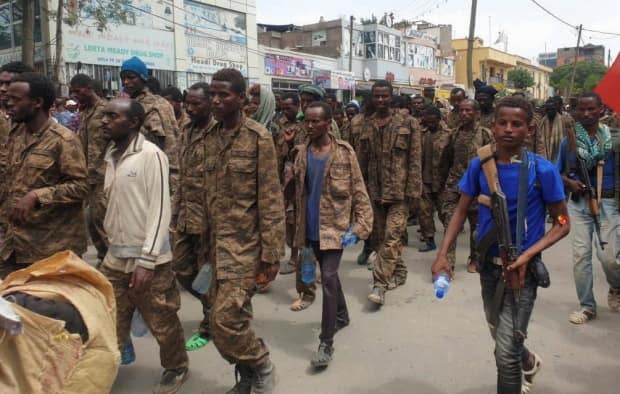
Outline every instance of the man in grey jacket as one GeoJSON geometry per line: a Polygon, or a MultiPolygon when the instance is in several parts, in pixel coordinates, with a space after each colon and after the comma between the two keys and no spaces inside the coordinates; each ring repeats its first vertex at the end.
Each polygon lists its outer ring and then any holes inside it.
{"type": "Polygon", "coordinates": [[[101,270],[113,285],[117,307],[117,331],[119,347],[123,348],[128,340],[133,312],[137,309],[141,314],[160,347],[160,358],[164,371],[160,382],[154,389],[154,393],[176,393],[188,377],[188,357],[185,350],[183,330],[177,314],[180,307],[180,297],[170,262],[172,258],[168,231],[171,214],[168,177],[169,170],[167,156],[156,145],[148,141],[139,131],[145,116],[143,107],[136,101],[128,99],[115,99],[105,106],[102,121],[102,130],[112,141],[106,153],[106,170],[104,191],[109,202],[104,222],[104,228],[109,237],[109,249],[103,261],[101,270]]]}

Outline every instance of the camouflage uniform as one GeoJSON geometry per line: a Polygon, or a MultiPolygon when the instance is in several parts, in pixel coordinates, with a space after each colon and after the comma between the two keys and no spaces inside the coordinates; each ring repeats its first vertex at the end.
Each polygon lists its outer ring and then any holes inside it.
{"type": "Polygon", "coordinates": [[[539,124],[535,118],[533,118],[532,123],[533,129],[533,133],[528,135],[525,140],[524,144],[527,149],[545,158],[549,157],[548,155],[545,143],[545,138],[544,134],[540,128],[539,124]]]}
{"type": "Polygon", "coordinates": [[[6,188],[9,184],[5,180],[7,179],[8,159],[10,125],[10,121],[2,110],[0,110],[0,181],[0,206],[0,251],[4,242],[5,233],[7,224],[6,223],[6,216],[3,212],[3,206],[5,199],[6,188]]]}
{"type": "Polygon", "coordinates": [[[244,116],[238,128],[227,132],[220,123],[206,133],[205,140],[206,153],[205,172],[206,211],[205,220],[208,225],[209,259],[214,266],[215,280],[210,317],[210,328],[214,343],[223,357],[231,363],[242,364],[255,368],[268,362],[269,351],[262,340],[256,337],[250,326],[252,315],[251,298],[255,291],[258,262],[277,263],[283,253],[285,221],[282,191],[277,172],[277,160],[271,134],[260,124],[244,116]]]}
{"type": "Polygon", "coordinates": [[[495,117],[495,113],[494,108],[490,113],[486,114],[485,113],[481,113],[479,121],[480,125],[481,126],[490,130],[493,130],[494,121],[495,117]]]}
{"type": "Polygon", "coordinates": [[[178,133],[178,127],[173,108],[168,101],[159,96],[155,95],[146,88],[134,99],[143,106],[146,116],[140,131],[145,135],[148,140],[154,143],[165,152],[168,157],[170,169],[170,192],[173,196],[178,184],[179,174],[179,163],[177,139],[178,133]]]}
{"type": "Polygon", "coordinates": [[[7,264],[0,276],[6,275],[11,270],[19,269],[21,264],[30,264],[63,250],[71,250],[79,256],[86,251],[86,235],[83,203],[88,194],[87,171],[82,147],[76,134],[50,119],[37,132],[31,135],[27,145],[25,140],[26,132],[26,124],[21,124],[11,130],[7,174],[5,180],[7,186],[3,215],[8,215],[20,199],[32,190],[36,193],[38,201],[37,206],[29,213],[26,223],[17,224],[7,220],[6,240],[0,252],[0,260],[7,264]]]}
{"type": "Polygon", "coordinates": [[[101,122],[105,105],[103,100],[97,99],[94,105],[86,108],[80,113],[80,119],[79,134],[86,159],[88,174],[88,181],[90,189],[87,201],[87,208],[86,212],[88,229],[92,241],[97,251],[97,256],[101,261],[107,252],[108,244],[108,240],[103,227],[103,221],[105,217],[106,209],[106,201],[103,189],[106,165],[104,159],[106,148],[110,140],[109,138],[105,137],[101,129],[101,122]]]}
{"type": "MultiPolygon", "coordinates": [[[[543,117],[537,127],[537,134],[543,139],[542,144],[545,148],[546,157],[549,161],[554,162],[556,161],[559,154],[560,145],[563,138],[575,132],[575,121],[568,115],[561,114],[557,113],[553,121],[547,116],[543,117]],[[554,129],[554,122],[556,127],[554,129]]],[[[541,153],[536,150],[536,153],[541,153]]],[[[528,149],[532,150],[529,146],[528,149]]]]}
{"type": "Polygon", "coordinates": [[[207,244],[202,239],[204,220],[204,207],[205,153],[204,137],[207,131],[215,125],[215,121],[212,117],[204,129],[199,129],[192,123],[188,123],[181,129],[180,162],[180,177],[179,184],[173,199],[171,228],[175,231],[173,253],[173,269],[180,284],[189,292],[201,301],[203,308],[203,319],[200,325],[199,331],[206,336],[209,336],[208,323],[208,306],[206,297],[201,295],[192,289],[192,283],[206,259],[207,244]]]}
{"type": "Polygon", "coordinates": [[[458,127],[460,123],[460,119],[459,115],[458,110],[452,110],[447,113],[443,119],[447,125],[448,128],[454,131],[458,127]]]}
{"type": "Polygon", "coordinates": [[[448,223],[449,217],[447,217],[440,203],[441,197],[451,164],[453,159],[452,154],[452,130],[444,127],[440,124],[439,129],[435,132],[425,129],[423,134],[422,155],[422,172],[423,190],[422,197],[419,204],[419,221],[421,234],[424,239],[429,240],[434,238],[435,230],[434,213],[437,212],[441,221],[445,228],[448,223]]]}
{"type": "Polygon", "coordinates": [[[373,274],[375,287],[386,289],[395,276],[405,279],[407,270],[402,261],[402,235],[406,228],[408,216],[408,199],[420,199],[422,190],[421,175],[421,136],[419,124],[413,117],[393,114],[388,124],[381,128],[376,125],[376,113],[360,121],[358,155],[360,166],[373,206],[374,219],[373,230],[373,242],[377,257],[373,274]]]}
{"type": "MultiPolygon", "coordinates": [[[[460,197],[460,193],[458,188],[458,184],[465,172],[471,160],[477,156],[477,150],[482,146],[494,143],[494,140],[490,130],[484,127],[479,123],[475,123],[473,130],[466,130],[463,125],[458,127],[454,135],[451,154],[452,158],[441,201],[442,209],[447,220],[453,216],[460,197]]],[[[474,231],[477,225],[478,213],[477,203],[475,200],[470,206],[467,214],[470,230],[470,259],[476,263],[478,259],[476,245],[476,239],[474,231]]],[[[450,246],[447,258],[450,264],[454,269],[455,261],[455,253],[456,243],[450,246]]]]}

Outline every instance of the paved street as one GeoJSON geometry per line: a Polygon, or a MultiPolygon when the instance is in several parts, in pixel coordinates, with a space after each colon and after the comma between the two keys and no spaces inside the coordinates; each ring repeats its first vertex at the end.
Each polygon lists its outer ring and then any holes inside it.
{"type": "MultiPolygon", "coordinates": [[[[373,311],[365,300],[370,288],[370,272],[354,263],[361,245],[345,252],[340,272],[353,324],[335,336],[335,359],[326,371],[315,373],[309,368],[309,360],[318,343],[321,309],[321,295],[307,311],[293,313],[288,307],[294,296],[294,275],[280,276],[268,294],[254,296],[255,328],[271,348],[278,375],[278,394],[369,394],[402,393],[432,394],[445,393],[480,394],[495,393],[495,367],[492,352],[492,342],[484,321],[477,275],[466,273],[463,261],[467,255],[464,235],[457,256],[459,260],[457,276],[445,300],[434,299],[429,276],[433,253],[418,254],[414,228],[410,228],[410,246],[405,249],[405,260],[409,269],[409,278],[405,286],[387,294],[387,303],[380,311],[373,311]]],[[[589,324],[576,327],[567,321],[568,314],[578,306],[574,289],[569,238],[546,253],[545,258],[552,275],[552,288],[540,290],[529,331],[528,345],[542,356],[545,365],[536,379],[536,393],[589,393],[598,394],[617,393],[620,381],[618,356],[620,352],[620,314],[611,314],[606,305],[607,288],[598,261],[595,268],[595,294],[599,303],[598,318],[589,324]]],[[[213,344],[190,354],[190,377],[182,392],[223,394],[235,383],[233,369],[222,359],[213,344]]],[[[113,393],[149,393],[161,374],[156,343],[151,336],[134,340],[138,360],[131,366],[121,367],[113,393]]],[[[197,326],[200,318],[200,303],[183,293],[181,318],[188,337],[197,326]]]]}

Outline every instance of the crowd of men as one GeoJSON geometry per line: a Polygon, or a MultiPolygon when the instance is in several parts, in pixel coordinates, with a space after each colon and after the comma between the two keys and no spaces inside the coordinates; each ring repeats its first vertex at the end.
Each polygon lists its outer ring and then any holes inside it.
{"type": "Polygon", "coordinates": [[[568,317],[573,324],[583,324],[597,316],[592,287],[592,249],[596,249],[609,283],[608,306],[620,311],[618,156],[620,149],[613,129],[619,127],[617,115],[608,113],[596,93],[581,94],[568,113],[560,96],[533,105],[519,93],[496,101],[497,90],[477,80],[474,98],[460,88],[453,89],[448,103],[435,98],[432,87],[415,97],[397,96],[389,82],[377,80],[361,106],[355,99],[345,105],[316,85],[302,85],[298,92],[275,93],[261,85],[248,87],[240,71],[220,69],[210,83],[198,82],[183,92],[171,86],[155,94],[149,86],[149,72],[143,61],[133,56],[119,70],[125,97],[108,100],[98,96],[96,80],[79,73],[70,80],[70,95],[78,104],[79,127],[73,132],[50,110],[63,113],[51,81],[18,61],[0,67],[0,242],[0,279],[63,250],[84,255],[89,237],[97,251],[99,270],[113,286],[116,303],[116,332],[122,365],[136,360],[129,330],[138,313],[158,343],[163,374],[153,392],[174,394],[188,378],[188,351],[198,350],[212,341],[222,357],[235,366],[237,381],[229,393],[271,393],[275,384],[275,367],[265,342],[252,331],[252,296],[267,291],[277,274],[295,274],[298,297],[289,307],[296,312],[308,308],[315,301],[317,282],[322,286],[322,318],[318,349],[310,361],[313,368],[327,368],[334,354],[334,334],[349,325],[350,319],[338,271],[344,248],[362,240],[365,245],[357,261],[372,270],[372,289],[367,299],[378,308],[386,303],[386,293],[405,284],[408,274],[402,251],[408,240],[407,227],[417,220],[420,226],[421,253],[436,250],[435,211],[446,231],[431,273],[456,277],[456,239],[468,219],[471,235],[466,271],[481,274],[482,299],[496,348],[499,393],[529,393],[542,359],[523,345],[540,278],[533,267],[541,262],[541,252],[572,231],[574,274],[580,308],[568,317]],[[492,208],[495,186],[503,188],[518,258],[505,264],[496,238],[486,241],[499,225],[492,208]],[[177,283],[202,303],[203,318],[195,334],[186,341],[178,315],[181,300],[177,283]],[[521,296],[509,298],[515,288],[503,284],[512,274],[521,296]],[[493,146],[493,154],[479,158],[484,146],[493,146]],[[287,244],[291,257],[281,264],[287,244]]]}

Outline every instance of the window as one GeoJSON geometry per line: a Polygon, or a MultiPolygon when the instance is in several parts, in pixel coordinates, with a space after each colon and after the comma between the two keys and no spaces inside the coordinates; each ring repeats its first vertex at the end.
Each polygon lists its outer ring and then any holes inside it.
{"type": "MultiPolygon", "coordinates": [[[[22,42],[22,23],[23,13],[21,0],[0,0],[0,50],[20,47],[22,42]]],[[[35,42],[41,42],[40,0],[36,0],[34,3],[35,23],[34,28],[34,36],[35,42]]]]}

